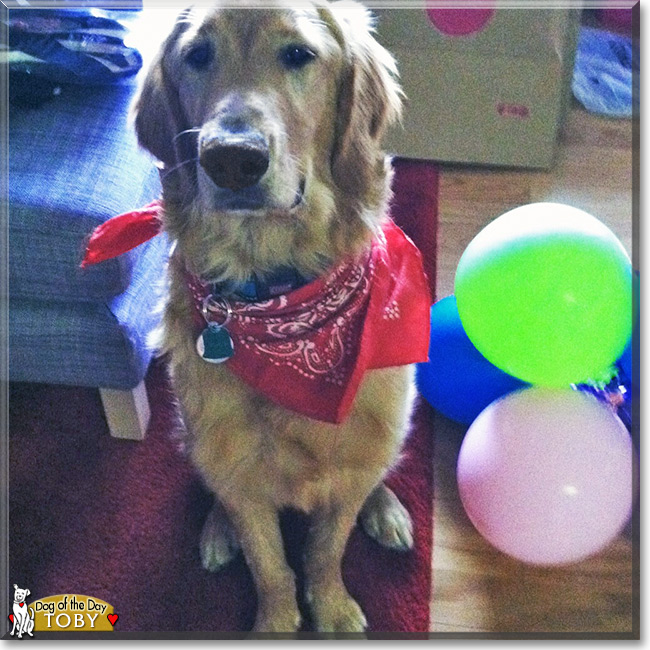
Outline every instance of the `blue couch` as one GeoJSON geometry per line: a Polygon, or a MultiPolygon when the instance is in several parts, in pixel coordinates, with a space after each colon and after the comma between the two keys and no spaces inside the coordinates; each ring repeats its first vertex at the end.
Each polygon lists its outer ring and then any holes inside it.
{"type": "Polygon", "coordinates": [[[161,297],[161,280],[168,253],[168,240],[162,235],[118,258],[84,270],[79,267],[88,237],[93,228],[112,216],[146,204],[160,194],[158,174],[152,159],[139,149],[132,129],[127,122],[135,84],[108,86],[66,86],[60,94],[37,108],[9,107],[9,179],[8,188],[9,240],[9,376],[12,381],[40,382],[98,387],[101,392],[109,425],[114,436],[141,438],[149,417],[143,379],[153,354],[146,339],[159,320],[155,307],[161,297]]]}

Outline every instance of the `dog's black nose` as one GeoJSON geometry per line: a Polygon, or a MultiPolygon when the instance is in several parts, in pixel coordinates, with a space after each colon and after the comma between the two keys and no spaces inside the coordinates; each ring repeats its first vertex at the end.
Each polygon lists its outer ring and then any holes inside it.
{"type": "Polygon", "coordinates": [[[217,186],[235,191],[257,184],[268,169],[269,163],[269,151],[268,146],[262,138],[250,138],[229,137],[225,138],[215,138],[201,145],[199,161],[205,172],[217,186]]]}

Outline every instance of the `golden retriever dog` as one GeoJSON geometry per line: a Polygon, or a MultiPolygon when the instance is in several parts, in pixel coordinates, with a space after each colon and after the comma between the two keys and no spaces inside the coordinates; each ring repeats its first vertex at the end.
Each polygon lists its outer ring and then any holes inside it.
{"type": "Polygon", "coordinates": [[[254,631],[292,633],[300,627],[294,575],[286,563],[278,520],[279,510],[291,508],[309,513],[312,522],[304,557],[307,597],[317,630],[328,633],[363,632],[367,625],[362,609],[348,593],[341,575],[341,561],[348,537],[358,518],[367,533],[381,544],[403,551],[413,546],[410,516],[382,480],[397,460],[408,429],[415,391],[412,364],[366,372],[348,417],[338,425],[290,411],[259,394],[222,364],[208,363],[197,354],[193,303],[185,281],[187,272],[209,281],[240,283],[287,266],[305,278],[316,278],[341,260],[366,250],[386,219],[391,172],[380,146],[385,127],[400,115],[401,94],[392,57],[375,39],[367,10],[355,2],[295,1],[189,8],[180,15],[147,74],[134,107],[138,141],[160,161],[164,205],[163,226],[175,245],[169,267],[169,290],[164,314],[162,348],[169,356],[170,371],[188,433],[192,459],[216,500],[199,541],[204,568],[217,571],[241,548],[259,594],[254,631]]]}

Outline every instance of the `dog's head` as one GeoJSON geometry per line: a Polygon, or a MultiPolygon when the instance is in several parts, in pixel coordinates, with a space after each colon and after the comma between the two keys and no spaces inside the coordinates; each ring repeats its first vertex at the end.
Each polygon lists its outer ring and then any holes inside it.
{"type": "Polygon", "coordinates": [[[24,603],[26,598],[31,593],[29,589],[21,589],[14,583],[14,602],[19,603],[24,603]]]}
{"type": "Polygon", "coordinates": [[[277,264],[290,264],[304,271],[313,271],[361,245],[376,226],[387,197],[387,173],[380,141],[386,126],[399,115],[401,103],[393,57],[373,38],[371,21],[366,10],[355,2],[289,2],[244,4],[236,9],[217,6],[187,9],[180,16],[145,79],[135,106],[135,124],[140,143],[165,165],[161,173],[167,207],[166,228],[177,241],[192,270],[205,276],[244,276],[277,264]]]}

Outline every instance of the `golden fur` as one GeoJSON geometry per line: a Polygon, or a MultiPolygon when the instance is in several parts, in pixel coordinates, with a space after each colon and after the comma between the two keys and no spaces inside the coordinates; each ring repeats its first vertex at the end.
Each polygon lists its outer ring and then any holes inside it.
{"type": "Polygon", "coordinates": [[[339,564],[349,535],[360,513],[366,531],[382,543],[401,550],[412,545],[409,515],[381,480],[396,460],[408,427],[414,391],[411,366],[368,372],[358,393],[351,415],[342,425],[325,424],[285,410],[256,393],[222,365],[207,364],[197,355],[191,303],[183,276],[183,267],[208,279],[243,279],[281,265],[291,265],[305,275],[321,273],[335,262],[366,247],[385,218],[390,177],[379,142],[387,124],[398,117],[401,101],[392,57],[373,39],[366,10],[354,2],[309,2],[276,2],[271,10],[266,7],[192,9],[182,13],[146,77],[134,110],[140,143],[163,163],[164,225],[176,246],[170,266],[169,293],[164,316],[163,349],[169,353],[171,374],[191,441],[191,458],[217,499],[201,536],[201,554],[205,567],[214,570],[226,563],[240,544],[259,591],[255,631],[295,632],[299,624],[294,578],[285,560],[278,523],[277,511],[288,506],[311,513],[313,522],[305,556],[308,595],[317,629],[326,632],[361,632],[365,626],[363,612],[344,587],[339,564]],[[265,135],[270,143],[270,165],[261,182],[267,199],[264,208],[232,211],[214,208],[214,188],[198,162],[197,145],[210,125],[233,115],[265,135]],[[277,48],[295,42],[307,44],[318,56],[301,70],[286,70],[278,63],[277,48]],[[199,71],[186,65],[187,52],[198,42],[211,44],[216,59],[199,71]],[[305,192],[298,205],[291,205],[301,182],[305,192]]]}

